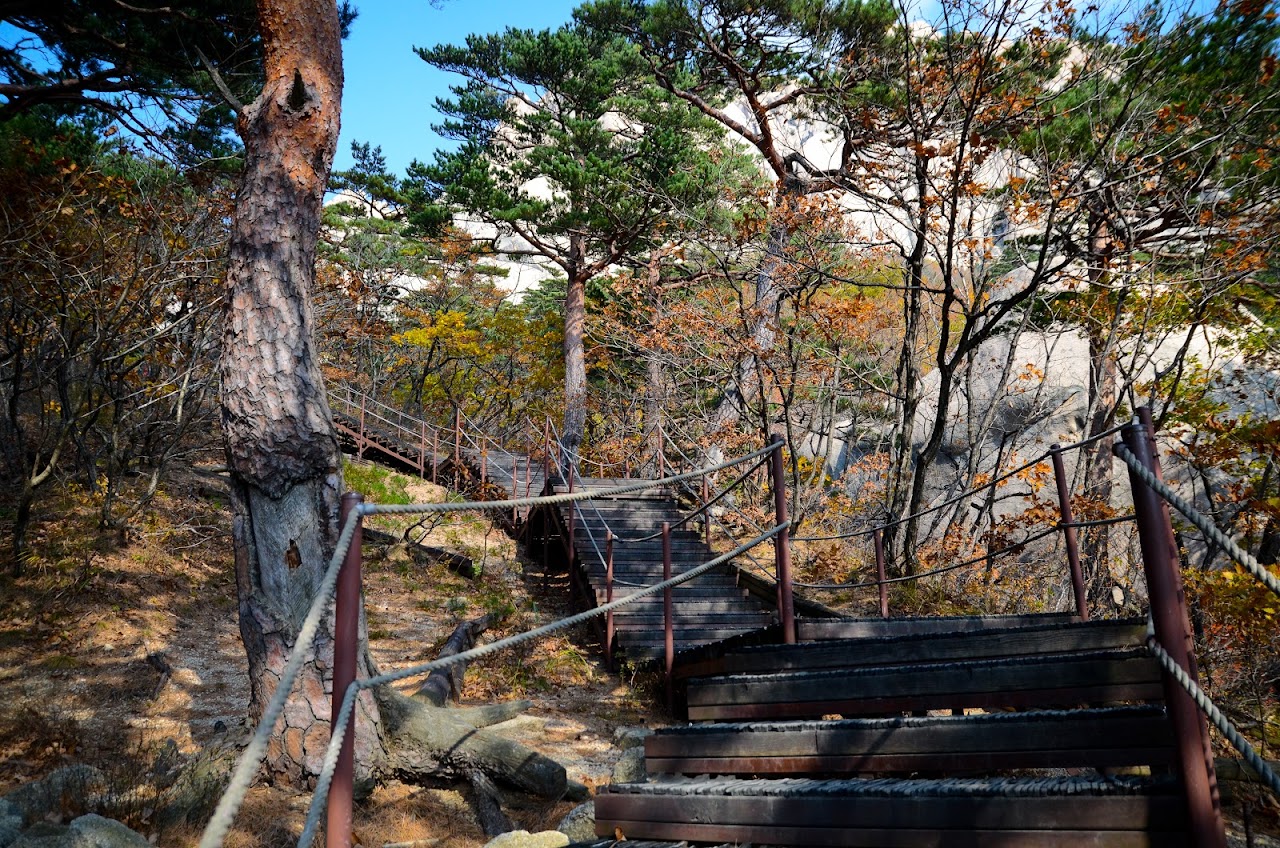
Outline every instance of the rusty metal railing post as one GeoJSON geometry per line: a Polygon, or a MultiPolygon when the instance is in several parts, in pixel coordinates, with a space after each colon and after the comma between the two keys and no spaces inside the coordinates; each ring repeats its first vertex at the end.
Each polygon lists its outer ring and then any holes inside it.
{"type": "MultiPolygon", "coordinates": [[[[789,529],[784,527],[774,537],[778,611],[785,644],[796,643],[796,634],[791,576],[789,529]]],[[[785,441],[776,433],[769,442],[774,448],[771,456],[770,473],[775,505],[775,525],[784,525],[788,519],[782,449],[785,441]]]]}
{"type": "Polygon", "coordinates": [[[1050,450],[1060,508],[1061,523],[1077,613],[1082,621],[1090,620],[1087,599],[1069,488],[1060,444],[1050,445],[1050,450]]]}
{"type": "MultiPolygon", "coordinates": [[[[353,535],[338,577],[334,616],[334,640],[333,685],[331,699],[331,731],[335,727],[346,691],[355,679],[358,645],[361,596],[361,563],[362,519],[357,517],[353,535]]],[[[352,848],[352,818],[354,783],[354,755],[355,713],[354,709],[349,718],[327,799],[326,848],[352,848]]],[[[349,491],[341,497],[341,520],[344,526],[349,515],[363,503],[363,495],[349,491]]]]}
{"type": "MultiPolygon", "coordinates": [[[[572,501],[567,501],[567,523],[568,545],[567,556],[571,578],[574,573],[573,568],[575,561],[576,550],[575,546],[576,540],[576,503],[572,501]]],[[[573,469],[569,468],[567,475],[567,490],[569,494],[574,494],[574,476],[573,469]]]]}
{"type": "MultiPolygon", "coordinates": [[[[612,603],[614,599],[614,560],[613,556],[614,538],[612,530],[606,530],[606,542],[605,555],[606,561],[605,576],[606,604],[612,603]]],[[[605,641],[604,649],[607,668],[613,669],[613,658],[612,654],[614,638],[614,615],[611,609],[606,614],[605,641]]]]}
{"type": "MultiPolygon", "coordinates": [[[[1156,640],[1194,682],[1197,678],[1192,639],[1180,572],[1180,565],[1167,504],[1130,468],[1129,475],[1156,640]]],[[[1225,839],[1216,779],[1205,720],[1191,696],[1169,674],[1163,676],[1168,714],[1174,729],[1179,764],[1194,844],[1202,848],[1224,848],[1225,839]]],[[[1143,466],[1157,474],[1159,469],[1148,408],[1139,412],[1143,420],[1130,423],[1122,429],[1123,442],[1143,466]]]]}
{"type": "Polygon", "coordinates": [[[460,458],[461,436],[461,413],[460,408],[455,407],[454,428],[454,457],[453,455],[455,479],[460,476],[460,458]]]}
{"type": "Polygon", "coordinates": [[[657,444],[657,458],[658,478],[661,479],[666,476],[665,459],[665,443],[664,430],[660,422],[657,426],[657,433],[658,437],[657,444]]]}
{"type": "Polygon", "coordinates": [[[487,483],[487,448],[481,447],[481,454],[480,481],[482,487],[487,483]]]}
{"type": "Polygon", "coordinates": [[[550,469],[551,455],[551,451],[549,427],[550,427],[549,419],[544,418],[544,437],[543,442],[544,454],[543,458],[544,474],[544,482],[549,483],[551,479],[550,469]]]}
{"type": "Polygon", "coordinates": [[[709,550],[711,546],[711,519],[709,503],[710,496],[707,476],[704,474],[701,478],[701,500],[703,511],[702,521],[704,534],[704,542],[709,550]]]}
{"type": "MultiPolygon", "coordinates": [[[[666,703],[669,711],[674,711],[674,686],[673,681],[674,659],[674,630],[673,589],[668,585],[663,591],[664,625],[664,668],[666,703]]],[[[672,577],[672,564],[670,526],[670,522],[662,522],[663,569],[663,581],[670,581],[672,577]]]]}
{"type": "Polygon", "coordinates": [[[425,421],[420,421],[420,444],[419,465],[420,479],[424,479],[426,475],[426,431],[427,425],[425,421]]]}
{"type": "Polygon", "coordinates": [[[365,448],[366,440],[366,398],[363,392],[360,396],[359,429],[359,438],[357,442],[357,460],[363,459],[363,452],[365,448]]]}
{"type": "Polygon", "coordinates": [[[874,552],[877,571],[877,581],[880,613],[881,617],[887,619],[889,615],[888,591],[884,545],[882,528],[876,528],[873,533],[874,552]]]}

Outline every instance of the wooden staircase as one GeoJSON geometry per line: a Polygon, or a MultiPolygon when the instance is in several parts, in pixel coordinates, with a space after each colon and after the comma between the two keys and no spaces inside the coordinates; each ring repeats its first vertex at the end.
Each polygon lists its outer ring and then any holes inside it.
{"type": "MultiPolygon", "coordinates": [[[[561,507],[558,512],[564,539],[568,539],[567,527],[573,521],[573,568],[590,600],[602,605],[609,598],[606,582],[607,532],[616,536],[613,548],[614,601],[663,579],[662,538],[628,542],[656,533],[665,521],[675,526],[685,517],[674,497],[664,490],[650,490],[621,496],[596,498],[561,507]]],[[[676,587],[673,591],[673,631],[676,652],[685,652],[771,627],[776,620],[776,610],[770,602],[748,591],[733,564],[726,564],[676,587]]],[[[649,662],[665,655],[663,596],[655,593],[618,610],[614,617],[614,647],[632,661],[649,662]]],[[[672,574],[678,575],[715,557],[698,532],[682,527],[671,531],[672,574]]],[[[575,490],[612,488],[637,481],[612,478],[576,479],[575,490]]],[[[556,492],[568,491],[565,483],[554,480],[556,492]]]]}
{"type": "Polygon", "coordinates": [[[645,742],[648,783],[604,786],[596,797],[597,833],[604,837],[621,831],[628,839],[806,846],[1189,846],[1184,794],[1168,770],[1175,760],[1173,730],[1163,707],[1160,670],[1142,646],[1146,624],[1136,621],[1072,622],[1059,615],[959,619],[874,619],[800,624],[800,644],[744,647],[679,667],[686,680],[689,717],[706,723],[660,730],[645,742]],[[1149,767],[1154,777],[1116,776],[1116,770],[1149,767]]]}
{"type": "MultiPolygon", "coordinates": [[[[623,837],[636,848],[680,844],[827,846],[1101,846],[1127,848],[1225,845],[1214,790],[1212,755],[1202,717],[1147,650],[1144,621],[1080,621],[1068,615],[909,619],[796,619],[797,644],[783,644],[771,584],[728,563],[673,589],[672,706],[700,724],[662,729],[645,742],[648,782],[603,786],[594,803],[599,847],[623,837]]],[[[663,544],[654,531],[670,523],[671,574],[678,575],[715,557],[698,533],[682,525],[681,507],[669,492],[653,490],[511,515],[512,526],[545,553],[562,543],[573,583],[589,604],[619,599],[664,579],[663,544]]],[[[396,423],[394,410],[369,417],[367,402],[347,400],[334,419],[359,452],[372,451],[425,475],[445,467],[481,484],[479,496],[522,497],[568,489],[562,478],[545,479],[541,465],[481,438],[482,450],[462,445],[461,423],[446,439],[420,422],[396,423]]],[[[1187,636],[1169,519],[1135,498],[1157,640],[1177,647],[1187,636]]],[[[644,663],[666,656],[664,599],[654,594],[616,611],[606,634],[607,650],[644,663]]],[[[576,488],[605,490],[632,480],[576,479],[576,488]]],[[[823,608],[797,600],[797,611],[822,614],[823,608]]],[[[784,498],[777,492],[779,528],[785,526],[784,498]]],[[[1125,442],[1136,453],[1140,445],[1126,428],[1125,442]]],[[[1195,674],[1186,657],[1172,661],[1195,674]]]]}

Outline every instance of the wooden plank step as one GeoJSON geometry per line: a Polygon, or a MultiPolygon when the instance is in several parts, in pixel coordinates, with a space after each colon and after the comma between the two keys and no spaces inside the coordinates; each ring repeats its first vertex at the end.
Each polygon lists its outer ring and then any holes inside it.
{"type": "Polygon", "coordinates": [[[1024,615],[961,616],[906,618],[810,619],[798,622],[797,640],[804,642],[837,639],[872,638],[907,635],[919,633],[952,633],[956,632],[1030,626],[1078,621],[1078,617],[1068,612],[1024,615]]]}
{"type": "MultiPolygon", "coordinates": [[[[735,599],[745,599],[745,592],[730,585],[722,585],[706,582],[705,575],[674,587],[673,594],[678,603],[697,601],[735,603],[735,599]]],[[[615,601],[634,593],[639,590],[636,586],[615,585],[614,594],[615,601]]],[[[662,605],[662,596],[661,591],[632,602],[639,605],[652,604],[662,605]]],[[[595,590],[597,602],[603,604],[606,600],[606,589],[601,585],[596,585],[595,590]]]]}
{"type": "Polygon", "coordinates": [[[961,707],[992,708],[1099,704],[1158,699],[1162,694],[1160,666],[1144,649],[899,666],[871,666],[854,669],[735,675],[691,679],[687,688],[690,720],[722,719],[798,718],[837,714],[845,716],[961,707]]]}
{"type": "MultiPolygon", "coordinates": [[[[674,631],[677,643],[691,642],[695,641],[702,642],[727,638],[757,629],[757,626],[718,626],[712,624],[682,627],[678,625],[674,631]]],[[[664,636],[660,626],[656,631],[650,630],[633,631],[632,635],[627,644],[663,646],[664,636]]]]}
{"type": "MultiPolygon", "coordinates": [[[[650,585],[663,580],[664,570],[661,565],[657,566],[633,563],[622,564],[614,563],[614,577],[616,581],[625,581],[650,585]]],[[[698,581],[714,578],[726,586],[737,587],[738,583],[735,574],[725,568],[716,567],[706,571],[691,580],[698,581]]],[[[606,567],[598,560],[585,567],[589,576],[603,584],[606,567]]],[[[681,562],[672,564],[672,576],[678,576],[700,567],[703,562],[681,562]]],[[[578,562],[591,562],[584,557],[580,557],[578,562]]]]}
{"type": "MultiPolygon", "coordinates": [[[[637,563],[618,564],[614,563],[614,577],[616,581],[626,581],[651,585],[663,580],[664,570],[660,564],[656,566],[637,563]]],[[[736,576],[727,566],[710,569],[690,580],[705,584],[718,583],[730,587],[738,587],[736,576]]],[[[578,558],[578,562],[585,565],[580,566],[590,578],[603,585],[606,569],[605,565],[598,560],[589,560],[584,556],[578,558]]],[[[672,564],[672,575],[679,576],[700,566],[702,562],[681,562],[672,564]]]]}
{"type": "Polygon", "coordinates": [[[621,830],[628,838],[747,842],[795,846],[885,846],[907,848],[918,846],[1105,846],[1109,848],[1188,845],[1182,799],[1170,783],[1121,778],[998,778],[931,780],[736,780],[674,779],[642,784],[615,784],[601,787],[595,799],[596,833],[603,836],[621,830]]]}
{"type": "MultiPolygon", "coordinates": [[[[691,629],[703,628],[749,630],[767,625],[774,620],[773,614],[766,612],[722,612],[696,613],[675,607],[673,611],[673,627],[677,633],[691,629]]],[[[656,628],[660,633],[666,624],[662,613],[642,612],[627,614],[624,608],[615,612],[615,628],[621,631],[642,631],[651,632],[656,628]]]]}
{"type": "MultiPolygon", "coordinates": [[[[722,597],[708,596],[681,596],[682,585],[675,590],[675,605],[678,612],[699,615],[723,613],[745,614],[752,611],[765,610],[772,613],[772,609],[747,602],[739,595],[727,594],[722,597]]],[[[633,617],[639,613],[662,616],[663,600],[661,592],[637,600],[615,612],[615,616],[621,615],[626,611],[628,615],[633,617]]],[[[601,592],[597,600],[604,596],[601,592]]],[[[619,599],[615,593],[615,600],[619,599]]]]}
{"type": "MultiPolygon", "coordinates": [[[[637,546],[614,546],[614,562],[662,562],[663,548],[660,542],[637,546]]],[[[700,540],[689,538],[687,539],[673,539],[671,547],[673,560],[695,558],[702,562],[711,557],[709,550],[700,540]]],[[[604,553],[605,539],[600,533],[594,536],[579,532],[575,536],[575,542],[578,547],[593,550],[597,547],[604,553]]]]}
{"type": "Polygon", "coordinates": [[[660,729],[644,741],[648,773],[775,775],[800,775],[808,773],[910,772],[922,770],[979,771],[1020,768],[1097,768],[1172,764],[1174,755],[1172,726],[1159,706],[1127,706],[1111,708],[954,716],[796,722],[721,723],[660,729]]]}
{"type": "Polygon", "coordinates": [[[997,630],[964,631],[944,635],[922,634],[751,647],[699,668],[682,669],[682,676],[710,674],[759,673],[814,669],[953,661],[957,660],[1105,650],[1143,645],[1146,633],[1145,622],[1138,620],[1103,620],[1062,625],[1052,624],[997,630]]]}

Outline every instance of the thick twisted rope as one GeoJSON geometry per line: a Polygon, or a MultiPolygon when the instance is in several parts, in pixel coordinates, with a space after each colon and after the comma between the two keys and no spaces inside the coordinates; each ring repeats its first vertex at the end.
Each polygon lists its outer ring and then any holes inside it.
{"type": "Polygon", "coordinates": [[[1280,778],[1202,690],[1156,640],[1149,620],[1146,644],[1149,651],[1158,659],[1165,669],[1193,699],[1201,710],[1240,754],[1259,777],[1276,795],[1280,798],[1280,778]]]}
{"type": "Polygon", "coordinates": [[[334,594],[339,573],[359,520],[367,509],[361,504],[349,513],[319,587],[296,638],[295,645],[252,738],[246,747],[216,808],[202,835],[199,848],[219,848],[229,832],[237,812],[254,779],[267,748],[269,737],[282,712],[296,677],[306,658],[306,647],[312,643],[334,594]]]}
{"type": "Polygon", "coordinates": [[[1118,442],[1114,447],[1114,453],[1153,490],[1176,508],[1209,539],[1220,546],[1230,557],[1243,566],[1272,592],[1280,597],[1280,580],[1251,555],[1214,524],[1212,520],[1198,512],[1191,504],[1154,475],[1152,471],[1146,468],[1124,444],[1118,442]]]}
{"type": "Polygon", "coordinates": [[[793,581],[794,586],[813,589],[834,590],[855,589],[877,587],[882,583],[886,585],[913,581],[956,570],[983,562],[1018,550],[1033,542],[1040,540],[1059,531],[1059,527],[1055,525],[1025,538],[1000,550],[924,572],[892,578],[858,583],[812,583],[793,581]]]}
{"type": "MultiPolygon", "coordinates": [[[[706,503],[684,516],[678,521],[671,525],[671,529],[677,529],[708,510],[717,503],[726,497],[760,467],[765,463],[766,459],[762,457],[747,469],[736,479],[706,503]]],[[[649,541],[659,537],[663,534],[659,531],[645,536],[630,538],[626,538],[615,536],[615,541],[625,544],[649,541]]]]}
{"type": "Polygon", "coordinates": [[[198,848],[219,848],[229,832],[236,814],[255,777],[272,731],[281,714],[296,677],[305,659],[306,651],[297,648],[312,643],[333,597],[340,569],[354,533],[358,517],[374,514],[423,514],[456,511],[480,511],[528,506],[551,506],[598,496],[629,493],[671,484],[736,465],[772,451],[774,446],[767,446],[750,454],[704,469],[700,469],[655,481],[640,481],[603,490],[575,492],[549,496],[493,501],[398,505],[362,504],[352,511],[344,525],[319,587],[295,640],[295,650],[291,653],[275,690],[249,743],[246,747],[216,808],[202,835],[198,848]]]}
{"type": "Polygon", "coordinates": [[[422,504],[372,504],[364,507],[364,514],[422,514],[439,512],[462,511],[508,510],[514,507],[531,506],[552,506],[594,498],[621,495],[671,485],[700,476],[716,472],[756,458],[774,449],[772,444],[740,457],[711,466],[655,480],[643,480],[606,488],[583,490],[555,495],[490,501],[422,504]]]}
{"type": "MultiPolygon", "coordinates": [[[[872,528],[828,535],[792,537],[792,541],[803,542],[831,541],[858,538],[872,535],[877,531],[899,526],[913,519],[920,518],[955,504],[978,493],[995,486],[1043,462],[1052,456],[1053,451],[1046,451],[1037,457],[981,485],[923,509],[910,515],[901,517],[872,528]]],[[[1121,431],[1123,424],[1106,430],[1080,441],[1059,447],[1059,452],[1073,451],[1089,445],[1121,431]]]]}
{"type": "Polygon", "coordinates": [[[475,660],[591,620],[647,596],[653,595],[693,579],[725,563],[773,537],[789,526],[789,521],[772,528],[742,545],[667,580],[643,588],[623,598],[510,637],[456,654],[353,682],[345,693],[339,716],[339,726],[334,728],[302,833],[297,844],[301,848],[309,848],[319,824],[351,711],[358,691],[390,683],[475,660]]]}

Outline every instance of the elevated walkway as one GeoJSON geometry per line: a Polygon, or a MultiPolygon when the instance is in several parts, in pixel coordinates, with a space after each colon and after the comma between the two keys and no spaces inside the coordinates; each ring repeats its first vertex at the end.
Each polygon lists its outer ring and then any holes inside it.
{"type": "MultiPolygon", "coordinates": [[[[1195,701],[1194,666],[1168,516],[1135,486],[1135,506],[1153,612],[1154,637],[1144,621],[1088,621],[1066,490],[1061,523],[1045,532],[1064,533],[1077,614],[940,618],[888,618],[882,557],[877,582],[881,590],[883,618],[823,618],[824,609],[789,599],[785,500],[777,491],[776,525],[759,538],[776,540],[778,584],[717,558],[705,530],[713,499],[704,491],[690,513],[670,489],[617,492],[638,482],[628,478],[545,475],[546,455],[535,458],[442,432],[387,420],[373,428],[367,399],[356,421],[350,401],[334,414],[359,451],[393,456],[419,473],[439,477],[444,468],[503,499],[541,494],[580,496],[511,515],[533,550],[563,558],[574,590],[587,606],[607,604],[698,568],[698,577],[610,612],[601,631],[607,657],[663,665],[669,679],[668,706],[694,723],[660,730],[645,742],[646,782],[604,786],[595,798],[597,845],[735,844],[807,846],[1105,846],[1109,848],[1224,847],[1210,739],[1195,701]]],[[[1150,488],[1160,486],[1149,421],[1127,426],[1120,455],[1150,488]]],[[[962,561],[922,576],[970,565],[962,561]]]]}

